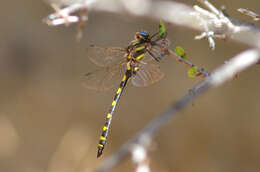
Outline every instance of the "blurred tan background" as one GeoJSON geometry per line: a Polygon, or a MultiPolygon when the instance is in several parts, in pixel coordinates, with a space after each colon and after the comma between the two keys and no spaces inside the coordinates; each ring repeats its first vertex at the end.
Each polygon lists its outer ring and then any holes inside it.
{"type": "MultiPolygon", "coordinates": [[[[162,81],[152,86],[145,88],[137,88],[129,84],[121,100],[112,123],[112,129],[109,136],[109,140],[102,158],[96,160],[96,149],[99,136],[104,123],[105,114],[110,106],[115,90],[103,93],[98,93],[84,88],[80,82],[80,78],[84,73],[97,69],[89,60],[86,55],[85,48],[91,44],[103,46],[120,46],[125,47],[133,38],[134,32],[145,30],[152,33],[157,30],[158,22],[146,19],[140,19],[101,13],[90,13],[81,43],[75,41],[76,26],[64,27],[49,27],[42,23],[42,19],[52,12],[50,6],[42,1],[26,0],[28,1],[5,1],[1,3],[0,12],[1,25],[0,30],[0,172],[87,172],[92,170],[149,121],[183,95],[191,88],[202,80],[198,78],[192,79],[187,77],[186,68],[168,56],[161,63],[161,68],[166,75],[162,81]]],[[[212,90],[198,99],[161,131],[154,141],[153,150],[150,154],[152,171],[169,172],[228,172],[233,171],[240,172],[245,171],[260,172],[260,109],[259,105],[260,97],[259,87],[260,79],[260,66],[256,65],[243,73],[236,79],[219,88],[212,90]]],[[[206,40],[194,41],[193,37],[199,33],[188,29],[175,26],[167,26],[169,38],[173,48],[177,45],[183,46],[192,62],[210,71],[222,64],[226,60],[248,47],[229,40],[225,41],[216,40],[216,51],[211,51],[206,40]]],[[[247,8],[259,13],[259,0],[222,0],[214,2],[216,6],[225,5],[232,16],[246,20],[250,19],[236,12],[236,8],[247,8]]],[[[134,164],[129,159],[111,171],[134,171],[134,164]]],[[[197,2],[191,0],[183,2],[191,5],[197,2]]]]}

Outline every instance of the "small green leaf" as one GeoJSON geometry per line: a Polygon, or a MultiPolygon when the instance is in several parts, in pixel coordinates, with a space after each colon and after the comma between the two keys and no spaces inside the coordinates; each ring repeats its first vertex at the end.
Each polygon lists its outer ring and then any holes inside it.
{"type": "Polygon", "coordinates": [[[165,34],[165,26],[163,22],[162,21],[161,19],[160,21],[160,25],[159,26],[160,32],[159,33],[162,38],[165,34]]]}
{"type": "Polygon", "coordinates": [[[175,53],[179,56],[186,60],[188,60],[188,57],[187,57],[185,52],[183,48],[181,46],[177,46],[175,49],[175,53]]]}
{"type": "Polygon", "coordinates": [[[196,77],[197,71],[198,73],[198,68],[195,66],[191,68],[188,70],[188,76],[192,78],[196,77]]]}

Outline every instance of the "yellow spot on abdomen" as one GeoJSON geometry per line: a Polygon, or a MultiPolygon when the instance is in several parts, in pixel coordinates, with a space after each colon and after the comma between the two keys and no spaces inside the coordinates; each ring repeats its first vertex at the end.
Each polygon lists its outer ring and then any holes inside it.
{"type": "Polygon", "coordinates": [[[104,147],[104,145],[100,144],[98,144],[98,147],[104,147]]]}
{"type": "Polygon", "coordinates": [[[102,140],[106,140],[106,138],[102,136],[101,135],[100,140],[104,141],[102,140]]]}
{"type": "Polygon", "coordinates": [[[107,114],[107,118],[111,118],[112,115],[109,113],[107,114]]]}
{"type": "Polygon", "coordinates": [[[105,126],[104,126],[103,129],[103,131],[105,131],[109,128],[105,126]]]}
{"type": "Polygon", "coordinates": [[[120,87],[117,91],[117,95],[118,94],[120,93],[122,89],[120,87]]]}
{"type": "Polygon", "coordinates": [[[113,100],[112,105],[113,106],[117,103],[115,102],[117,101],[113,100]]]}
{"type": "Polygon", "coordinates": [[[122,79],[123,83],[126,79],[126,75],[124,75],[122,79]]]}

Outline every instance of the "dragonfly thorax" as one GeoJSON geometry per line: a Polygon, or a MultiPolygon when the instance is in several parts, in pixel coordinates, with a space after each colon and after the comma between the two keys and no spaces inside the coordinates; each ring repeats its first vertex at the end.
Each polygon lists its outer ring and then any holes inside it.
{"type": "Polygon", "coordinates": [[[132,45],[128,46],[127,53],[128,51],[127,57],[128,61],[132,60],[134,61],[138,61],[142,60],[145,55],[145,54],[147,50],[147,43],[138,43],[140,44],[132,45]]]}

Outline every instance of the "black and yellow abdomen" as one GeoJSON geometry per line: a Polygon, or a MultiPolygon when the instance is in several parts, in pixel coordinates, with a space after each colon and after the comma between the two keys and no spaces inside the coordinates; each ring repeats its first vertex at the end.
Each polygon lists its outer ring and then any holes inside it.
{"type": "Polygon", "coordinates": [[[102,133],[99,140],[98,147],[97,157],[101,156],[106,143],[108,134],[112,119],[115,109],[117,105],[125,87],[128,81],[132,74],[132,68],[129,66],[122,79],[119,87],[113,100],[110,108],[108,113],[106,117],[106,121],[104,125],[102,133]]]}

